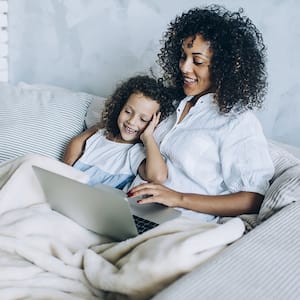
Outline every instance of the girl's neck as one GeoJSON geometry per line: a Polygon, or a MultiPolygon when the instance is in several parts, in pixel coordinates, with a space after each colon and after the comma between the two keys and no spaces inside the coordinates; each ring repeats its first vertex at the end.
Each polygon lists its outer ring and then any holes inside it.
{"type": "Polygon", "coordinates": [[[113,134],[111,133],[107,133],[106,136],[107,139],[114,142],[118,143],[127,144],[133,144],[137,143],[133,141],[134,142],[128,142],[123,140],[119,134],[117,136],[113,136],[113,134]]]}

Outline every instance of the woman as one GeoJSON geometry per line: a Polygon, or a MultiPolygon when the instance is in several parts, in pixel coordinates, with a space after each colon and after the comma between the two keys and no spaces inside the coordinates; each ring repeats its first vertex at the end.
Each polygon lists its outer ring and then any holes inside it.
{"type": "Polygon", "coordinates": [[[202,9],[198,8],[192,9],[175,18],[170,24],[163,38],[164,45],[159,55],[159,62],[164,72],[164,79],[175,92],[178,99],[186,96],[179,104],[176,112],[161,123],[154,134],[168,168],[168,178],[164,185],[150,183],[140,184],[142,181],[136,178],[128,196],[149,195],[138,202],[142,204],[153,202],[183,209],[184,213],[199,212],[201,214],[192,214],[209,222],[216,216],[234,216],[246,213],[255,213],[259,210],[262,200],[274,171],[266,140],[258,120],[250,110],[260,108],[266,91],[265,50],[261,35],[252,22],[242,14],[242,10],[232,13],[220,6],[210,6],[202,9]]]}

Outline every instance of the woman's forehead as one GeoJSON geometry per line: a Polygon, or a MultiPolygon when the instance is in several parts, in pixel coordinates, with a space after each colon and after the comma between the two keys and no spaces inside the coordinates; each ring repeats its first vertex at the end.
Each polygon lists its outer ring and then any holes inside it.
{"type": "Polygon", "coordinates": [[[204,39],[199,33],[199,35],[187,37],[182,42],[182,49],[185,50],[189,49],[196,54],[198,54],[206,56],[210,56],[212,52],[210,45],[211,45],[209,41],[204,40],[204,39]]]}

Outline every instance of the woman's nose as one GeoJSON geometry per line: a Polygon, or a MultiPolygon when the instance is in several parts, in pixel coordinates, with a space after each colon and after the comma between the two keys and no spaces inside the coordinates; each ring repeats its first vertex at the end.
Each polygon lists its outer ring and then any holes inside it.
{"type": "Polygon", "coordinates": [[[180,61],[180,69],[182,73],[188,73],[192,71],[192,63],[190,59],[186,58],[186,59],[180,61]]]}

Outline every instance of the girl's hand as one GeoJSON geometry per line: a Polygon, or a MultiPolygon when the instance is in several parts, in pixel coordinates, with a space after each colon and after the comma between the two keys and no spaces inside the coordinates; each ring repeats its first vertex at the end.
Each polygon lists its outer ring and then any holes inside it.
{"type": "Polygon", "coordinates": [[[140,138],[144,144],[145,139],[150,136],[152,136],[155,129],[159,122],[161,114],[161,112],[157,112],[159,113],[154,114],[151,121],[149,122],[147,126],[144,130],[142,134],[141,133],[140,138]]]}
{"type": "Polygon", "coordinates": [[[182,194],[159,184],[150,183],[146,183],[137,186],[133,188],[129,191],[127,195],[130,197],[133,197],[147,195],[147,197],[143,199],[138,201],[139,204],[150,203],[154,203],[152,202],[159,203],[165,205],[169,207],[180,207],[180,204],[182,200],[182,194]]]}

